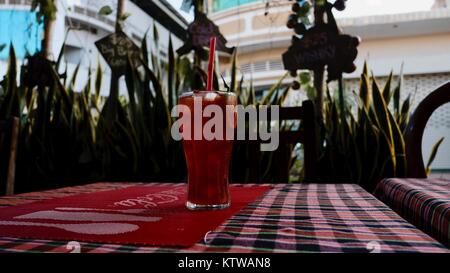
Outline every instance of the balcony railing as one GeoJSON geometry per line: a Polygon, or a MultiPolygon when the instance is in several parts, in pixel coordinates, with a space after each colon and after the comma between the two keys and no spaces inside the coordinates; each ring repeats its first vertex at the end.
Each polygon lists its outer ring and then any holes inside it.
{"type": "Polygon", "coordinates": [[[74,5],[73,8],[73,12],[77,14],[84,15],[88,17],[93,18],[102,22],[108,25],[113,26],[115,25],[115,21],[105,16],[99,14],[98,11],[93,10],[88,8],[76,5],[74,5]]]}
{"type": "MultiPolygon", "coordinates": [[[[251,74],[263,72],[276,71],[284,70],[283,64],[281,60],[269,60],[265,61],[262,61],[251,63],[244,64],[239,67],[240,68],[240,72],[244,74],[251,74]]],[[[224,71],[223,75],[229,76],[229,71],[224,71]]]]}
{"type": "Polygon", "coordinates": [[[0,0],[0,4],[11,5],[26,5],[30,6],[32,4],[32,0],[0,0]]]}

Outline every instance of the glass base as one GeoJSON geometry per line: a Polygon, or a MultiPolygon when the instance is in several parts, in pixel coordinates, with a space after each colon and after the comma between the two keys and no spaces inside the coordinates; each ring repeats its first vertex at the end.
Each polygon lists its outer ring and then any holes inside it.
{"type": "Polygon", "coordinates": [[[188,201],[186,203],[186,207],[191,210],[219,210],[228,208],[230,206],[230,202],[224,204],[206,205],[201,205],[192,203],[188,201]]]}

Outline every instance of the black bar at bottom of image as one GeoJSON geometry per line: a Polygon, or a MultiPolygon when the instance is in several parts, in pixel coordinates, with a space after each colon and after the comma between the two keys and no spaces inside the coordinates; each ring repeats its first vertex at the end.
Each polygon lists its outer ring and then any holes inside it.
{"type": "Polygon", "coordinates": [[[84,272],[88,268],[90,273],[94,269],[113,269],[113,271],[134,272],[134,271],[145,272],[252,272],[295,272],[315,270],[326,270],[334,272],[341,269],[359,272],[379,270],[383,272],[392,265],[396,265],[405,270],[425,267],[427,270],[447,264],[450,259],[450,254],[289,254],[278,253],[274,254],[201,253],[178,253],[126,254],[0,254],[0,260],[3,267],[9,264],[16,269],[22,266],[31,266],[40,272],[54,272],[69,269],[84,272]]]}

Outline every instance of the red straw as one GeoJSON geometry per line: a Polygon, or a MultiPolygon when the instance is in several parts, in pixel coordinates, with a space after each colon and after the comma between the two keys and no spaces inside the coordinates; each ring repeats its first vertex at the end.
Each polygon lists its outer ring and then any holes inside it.
{"type": "Polygon", "coordinates": [[[207,91],[212,91],[213,89],[213,78],[214,64],[214,60],[216,41],[216,37],[211,37],[210,40],[210,51],[208,69],[207,87],[207,91]]]}

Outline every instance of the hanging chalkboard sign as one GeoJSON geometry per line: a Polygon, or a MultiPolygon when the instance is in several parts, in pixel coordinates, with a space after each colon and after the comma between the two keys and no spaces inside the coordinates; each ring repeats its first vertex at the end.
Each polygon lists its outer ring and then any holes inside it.
{"type": "Polygon", "coordinates": [[[188,53],[192,50],[201,49],[204,47],[209,47],[210,38],[215,36],[217,41],[216,48],[217,50],[231,54],[234,50],[234,47],[230,48],[226,46],[227,41],[221,33],[217,25],[207,18],[206,14],[201,12],[197,12],[194,21],[188,26],[187,35],[187,39],[184,45],[177,50],[178,55],[183,55],[188,53]]]}
{"type": "Polygon", "coordinates": [[[130,59],[133,67],[138,67],[140,63],[141,57],[141,52],[138,47],[126,34],[121,31],[109,35],[99,40],[95,44],[99,51],[112,70],[119,76],[125,74],[127,63],[130,59]]]}
{"type": "Polygon", "coordinates": [[[338,79],[342,72],[352,72],[353,62],[357,56],[357,46],[359,43],[359,38],[347,35],[339,34],[335,27],[325,24],[320,24],[308,29],[301,39],[294,36],[292,45],[289,47],[288,51],[284,53],[282,57],[285,69],[291,71],[295,71],[301,69],[315,70],[321,67],[328,66],[328,81],[338,79]]]}
{"type": "Polygon", "coordinates": [[[283,62],[286,70],[310,69],[311,70],[321,67],[333,62],[336,58],[338,34],[333,32],[326,24],[315,26],[309,29],[302,38],[294,38],[293,43],[286,53],[283,54],[283,62]]]}

